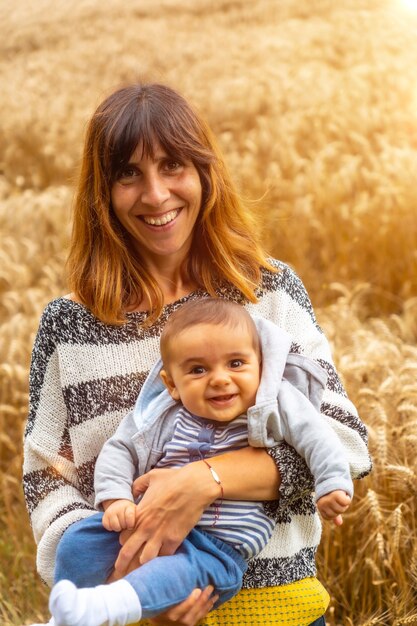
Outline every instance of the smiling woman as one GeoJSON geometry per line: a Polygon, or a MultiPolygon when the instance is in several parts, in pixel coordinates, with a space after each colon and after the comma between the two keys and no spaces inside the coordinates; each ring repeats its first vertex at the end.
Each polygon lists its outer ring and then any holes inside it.
{"type": "MultiPolygon", "coordinates": [[[[94,473],[97,457],[139,402],[138,395],[159,356],[159,337],[171,316],[189,302],[212,298],[229,300],[285,330],[294,359],[313,358],[313,368],[326,369],[327,379],[320,409],[340,439],[354,476],[364,475],[370,468],[365,428],[346,395],[332,361],[328,344],[316,320],[307,292],[297,275],[282,262],[268,258],[259,242],[257,225],[240,201],[209,128],[184,98],[167,86],[155,84],[131,85],[113,92],[98,108],[89,124],[74,211],[73,231],[68,264],[71,295],[53,300],[44,311],[33,350],[30,385],[30,412],[25,435],[24,489],[37,545],[37,565],[42,578],[51,585],[60,578],[65,563],[66,577],[83,587],[114,581],[99,592],[101,598],[92,610],[87,592],[74,597],[70,587],[56,626],[131,623],[138,618],[137,596],[128,582],[140,563],[159,561],[154,557],[175,555],[204,513],[219,497],[219,476],[225,501],[265,502],[265,514],[273,535],[248,563],[240,594],[209,614],[222,590],[204,582],[179,604],[155,617],[155,623],[193,626],[204,616],[207,624],[268,624],[306,626],[324,615],[329,596],[315,577],[315,554],[320,538],[320,523],[313,497],[313,479],[304,459],[283,439],[267,450],[250,446],[209,456],[214,474],[202,463],[151,469],[160,457],[161,437],[142,442],[140,431],[127,441],[141,444],[133,451],[136,458],[151,450],[144,473],[135,482],[135,490],[144,495],[134,507],[135,527],[125,521],[120,537],[112,534],[110,559],[97,547],[91,560],[77,544],[82,520],[96,524],[94,473]],[[94,580],[88,574],[92,565],[96,568],[94,580]]],[[[196,363],[196,380],[207,369],[222,392],[209,393],[208,404],[216,415],[239,397],[238,373],[248,355],[257,354],[251,342],[241,341],[237,354],[225,333],[214,337],[218,345],[207,361],[196,363]]],[[[161,410],[159,399],[152,404],[152,395],[144,408],[152,417],[161,410]]],[[[193,338],[204,348],[204,334],[193,338]]],[[[254,401],[252,388],[243,405],[254,401]]],[[[132,500],[131,483],[125,498],[132,500]]],[[[239,339],[238,328],[229,331],[239,339]]]]}
{"type": "MultiPolygon", "coordinates": [[[[172,276],[173,267],[180,268],[189,254],[191,246],[194,228],[201,206],[202,190],[198,171],[191,161],[179,162],[170,157],[157,142],[151,146],[152,154],[145,155],[143,141],[136,149],[126,167],[121,170],[111,190],[112,207],[117,218],[131,238],[131,243],[152,275],[156,278],[164,292],[165,302],[174,301],[195,287],[190,283],[181,285],[179,290],[173,287],[178,285],[178,276],[172,276]]],[[[143,311],[149,309],[151,303],[142,301],[139,305],[143,311]]]]}
{"type": "Polygon", "coordinates": [[[73,234],[68,264],[70,286],[77,299],[101,319],[111,323],[124,323],[126,311],[149,311],[148,323],[155,321],[162,311],[163,305],[174,301],[199,286],[214,296],[221,283],[233,283],[249,301],[256,302],[255,291],[259,283],[261,266],[274,271],[261,248],[253,219],[241,206],[212,133],[206,123],[178,93],[163,85],[131,85],[110,95],[97,109],[88,128],[78,194],[75,204],[73,234]]]}

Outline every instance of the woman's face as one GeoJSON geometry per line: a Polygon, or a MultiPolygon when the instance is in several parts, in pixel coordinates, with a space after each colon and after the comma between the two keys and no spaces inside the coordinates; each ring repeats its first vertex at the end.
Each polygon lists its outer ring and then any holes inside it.
{"type": "Polygon", "coordinates": [[[189,252],[192,240],[193,231],[201,205],[202,189],[199,175],[193,163],[189,161],[180,162],[170,157],[159,144],[155,145],[153,158],[142,155],[142,147],[140,143],[128,163],[113,185],[111,192],[112,205],[117,218],[131,236],[143,259],[151,264],[169,259],[173,266],[180,265],[189,252]]]}

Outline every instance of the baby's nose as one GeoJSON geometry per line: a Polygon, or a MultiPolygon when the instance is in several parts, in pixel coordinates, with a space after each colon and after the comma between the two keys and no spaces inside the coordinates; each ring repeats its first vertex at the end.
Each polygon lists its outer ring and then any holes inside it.
{"type": "Polygon", "coordinates": [[[214,372],[213,373],[211,379],[211,384],[216,386],[229,384],[230,380],[230,376],[228,372],[224,370],[218,370],[214,372]]]}

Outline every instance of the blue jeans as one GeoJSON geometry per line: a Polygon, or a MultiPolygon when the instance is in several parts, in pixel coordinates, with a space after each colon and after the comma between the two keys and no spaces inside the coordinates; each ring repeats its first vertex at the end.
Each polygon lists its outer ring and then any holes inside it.
{"type": "MultiPolygon", "coordinates": [[[[195,587],[204,588],[208,585],[213,585],[219,597],[215,607],[225,602],[238,593],[241,587],[243,575],[247,568],[247,564],[241,555],[229,545],[214,537],[194,528],[179,547],[174,555],[157,557],[128,574],[125,578],[135,590],[141,603],[143,618],[150,618],[179,603],[186,599],[195,587]]],[[[107,531],[102,525],[102,514],[99,513],[75,523],[68,528],[62,537],[58,546],[54,578],[56,582],[63,579],[71,580],[77,587],[90,587],[105,583],[113,568],[114,563],[120,550],[119,533],[107,531]]]]}
{"type": "Polygon", "coordinates": [[[322,617],[321,617],[309,625],[311,626],[325,626],[325,619],[323,615],[322,617]]]}

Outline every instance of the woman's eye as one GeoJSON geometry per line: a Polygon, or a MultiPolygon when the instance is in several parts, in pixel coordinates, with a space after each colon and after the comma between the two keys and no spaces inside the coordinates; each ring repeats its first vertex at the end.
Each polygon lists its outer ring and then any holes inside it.
{"type": "Polygon", "coordinates": [[[165,162],[165,169],[170,172],[174,172],[181,168],[182,164],[178,161],[174,160],[169,160],[165,162]]]}
{"type": "Polygon", "coordinates": [[[242,366],[243,365],[243,361],[239,359],[234,359],[236,360],[231,361],[230,366],[233,368],[237,368],[242,366]]]}
{"type": "Polygon", "coordinates": [[[127,167],[122,170],[118,173],[117,180],[122,182],[131,179],[136,176],[138,172],[137,172],[136,168],[127,166],[127,167]]]}

